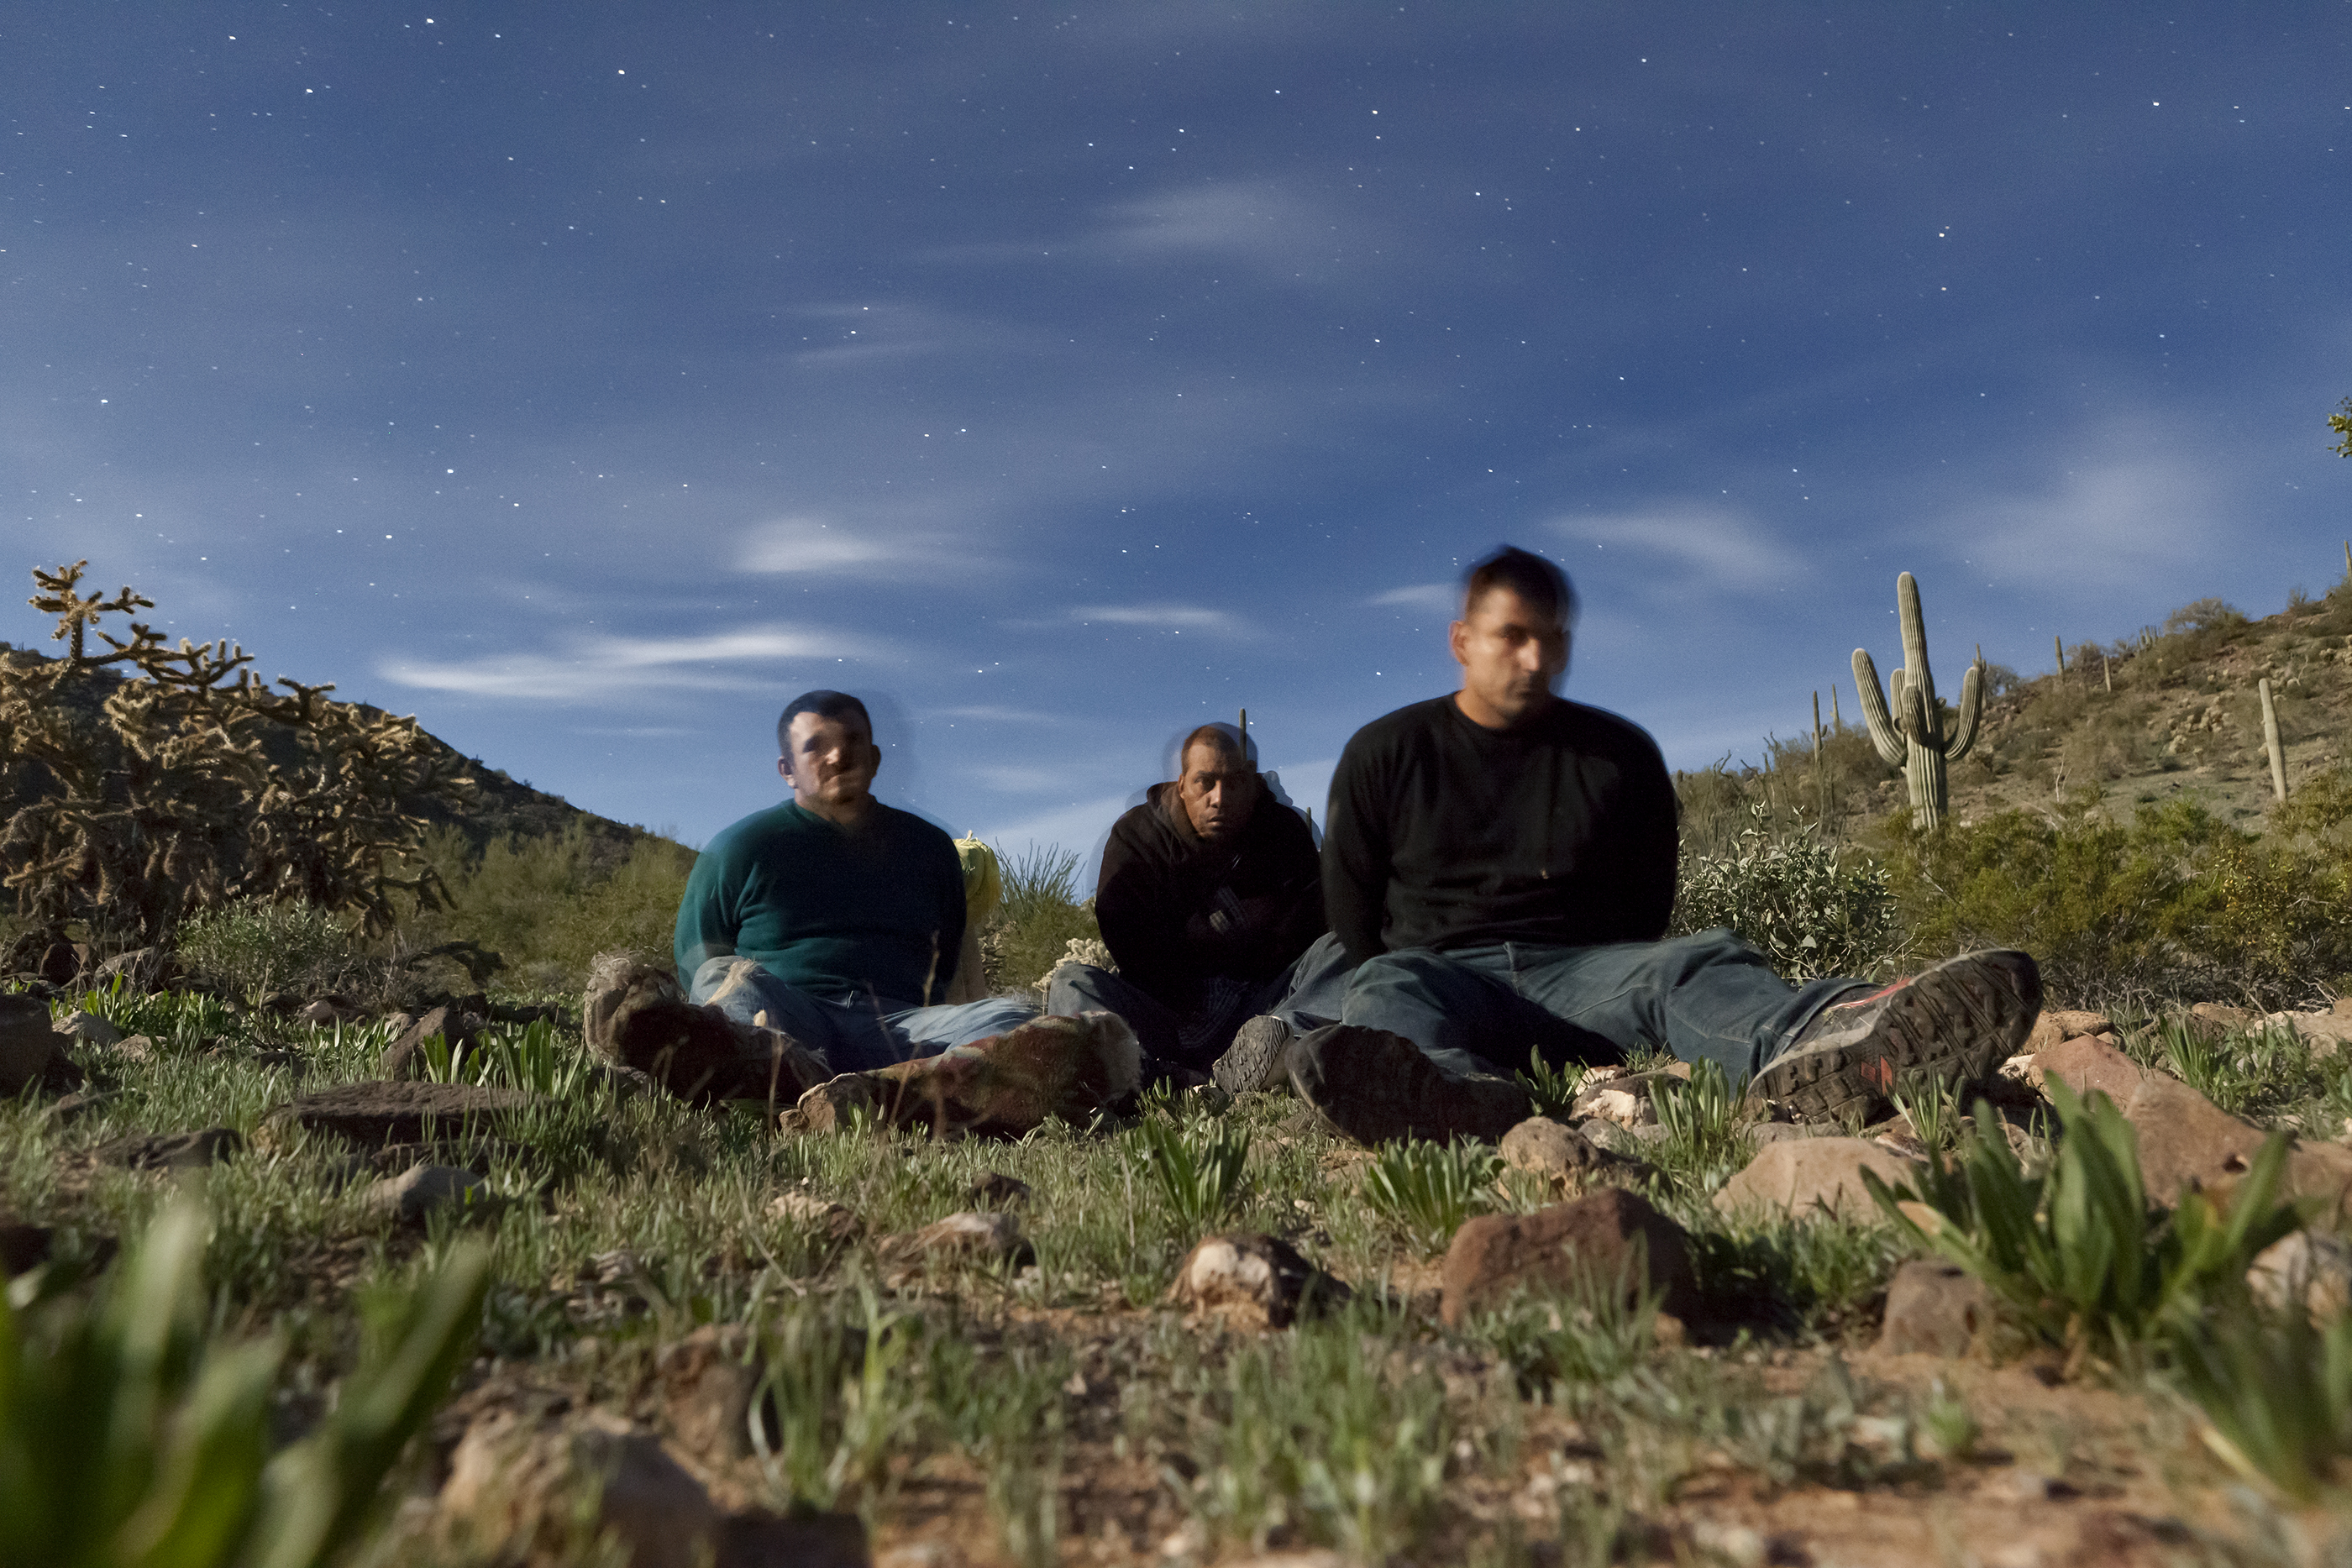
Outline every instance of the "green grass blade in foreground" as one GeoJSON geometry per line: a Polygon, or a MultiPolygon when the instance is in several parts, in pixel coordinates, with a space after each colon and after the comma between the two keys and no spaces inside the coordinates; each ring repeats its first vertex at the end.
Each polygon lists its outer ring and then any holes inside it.
{"type": "Polygon", "coordinates": [[[2184,1323],[2175,1343],[2179,1385],[2204,1416],[2203,1440],[2231,1469],[2299,1504],[2317,1501],[2334,1485],[2341,1460],[2352,1454],[2352,1316],[2337,1316],[2322,1333],[2296,1302],[2275,1328],[2250,1315],[2226,1315],[2210,1323],[2184,1323]]]}
{"type": "Polygon", "coordinates": [[[1442,1249],[1466,1219],[1492,1206],[1494,1184],[1502,1168],[1500,1159],[1486,1145],[1475,1143],[1438,1144],[1408,1140],[1385,1145],[1365,1170],[1362,1191],[1366,1202],[1380,1218],[1424,1254],[1442,1249]]]}
{"type": "Polygon", "coordinates": [[[1237,1125],[1218,1124],[1190,1131],[1157,1116],[1140,1123],[1134,1134],[1139,1163],[1146,1168],[1173,1217],[1187,1229],[1195,1231],[1221,1221],[1240,1207],[1244,1188],[1244,1173],[1250,1139],[1246,1130],[1237,1125]]]}
{"type": "Polygon", "coordinates": [[[1579,1066],[1555,1067],[1544,1061],[1539,1047],[1530,1046],[1528,1067],[1513,1074],[1528,1092],[1536,1115],[1558,1119],[1572,1109],[1576,1096],[1580,1092],[1590,1074],[1586,1069],[1579,1066]]]}

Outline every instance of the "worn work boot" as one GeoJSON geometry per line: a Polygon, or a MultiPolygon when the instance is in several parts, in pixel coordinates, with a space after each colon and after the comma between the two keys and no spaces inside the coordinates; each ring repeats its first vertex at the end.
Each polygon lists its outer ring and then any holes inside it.
{"type": "Polygon", "coordinates": [[[1533,1112],[1527,1092],[1516,1081],[1483,1073],[1456,1076],[1441,1067],[1404,1037],[1361,1026],[1340,1024],[1318,1029],[1294,1041],[1288,1051],[1290,1079],[1295,1091],[1341,1133],[1367,1147],[1406,1138],[1442,1143],[1460,1138],[1494,1142],[1533,1112]]]}
{"type": "Polygon", "coordinates": [[[588,1050],[607,1062],[646,1072],[675,1095],[705,1103],[730,1099],[770,1100],[780,1104],[793,1104],[806,1090],[834,1075],[820,1057],[779,1030],[741,1024],[714,1006],[692,1004],[670,971],[621,952],[600,955],[593,962],[582,1011],[588,1050]]]}
{"type": "Polygon", "coordinates": [[[839,1105],[864,1100],[878,1120],[891,1125],[929,1130],[940,1135],[1022,1136],[1053,1117],[1083,1124],[1095,1113],[1136,1093],[1141,1081],[1142,1054],[1132,1029],[1116,1014],[1089,1010],[1076,1016],[1042,1016],[1000,1035],[855,1076],[864,1083],[856,1089],[836,1080],[803,1102],[805,1124],[814,1130],[840,1124],[839,1105]]]}
{"type": "Polygon", "coordinates": [[[1297,1038],[1280,1018],[1261,1015],[1246,1020],[1237,1031],[1230,1048],[1212,1064],[1211,1077],[1230,1096],[1288,1087],[1290,1067],[1290,1048],[1297,1038]]]}
{"type": "Polygon", "coordinates": [[[1767,1064],[1747,1087],[1750,1097],[1780,1101],[1798,1120],[1867,1120],[1905,1076],[1925,1073],[1960,1086],[1981,1080],[2022,1046],[2041,1009],[2042,991],[2037,965],[2030,955],[2014,950],[1987,950],[1957,957],[1855,999],[1824,1008],[1784,1052],[1767,1064]]]}

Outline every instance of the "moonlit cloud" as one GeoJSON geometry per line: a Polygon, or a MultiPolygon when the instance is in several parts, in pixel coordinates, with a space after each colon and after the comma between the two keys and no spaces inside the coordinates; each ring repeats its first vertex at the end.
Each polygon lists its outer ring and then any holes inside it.
{"type": "Polygon", "coordinates": [[[1205,631],[1229,635],[1244,635],[1247,630],[1244,622],[1225,611],[1178,603],[1155,604],[1081,606],[1071,609],[1070,618],[1081,622],[1134,626],[1173,631],[1205,631]]]}
{"type": "Polygon", "coordinates": [[[691,638],[651,639],[604,637],[576,640],[562,653],[520,653],[441,663],[388,658],[377,664],[379,674],[404,686],[478,696],[548,702],[591,701],[667,690],[767,690],[778,684],[776,670],[730,672],[719,666],[751,664],[866,662],[881,653],[879,645],[867,639],[810,628],[773,625],[691,638]]]}
{"type": "Polygon", "coordinates": [[[2186,457],[2175,455],[2096,456],[2049,477],[2041,486],[2020,493],[1987,497],[1957,506],[1935,529],[1935,536],[1954,542],[1947,548],[1992,580],[2021,586],[2062,587],[2070,593],[2104,590],[2172,591],[2183,600],[2195,596],[2176,586],[2196,580],[2183,568],[2224,559],[2233,546],[2227,511],[2213,474],[2186,457]]]}
{"type": "MultiPolygon", "coordinates": [[[[1802,574],[1802,559],[1794,549],[1780,542],[1762,522],[1737,509],[1694,502],[1597,516],[1569,516],[1553,519],[1551,531],[1572,542],[1637,554],[1674,573],[1677,590],[1695,580],[1703,587],[1748,591],[1792,580],[1802,574]]],[[[1579,563],[1572,559],[1568,563],[1572,573],[1579,563]]]]}
{"type": "Polygon", "coordinates": [[[937,557],[938,542],[928,536],[906,535],[890,536],[814,517],[795,517],[776,519],[755,527],[746,538],[738,559],[738,567],[746,571],[777,574],[848,572],[894,568],[937,557]]]}
{"type": "Polygon", "coordinates": [[[1434,614],[1441,613],[1450,617],[1459,607],[1462,591],[1455,583],[1433,582],[1402,586],[1376,594],[1364,601],[1368,606],[1416,610],[1434,614]]]}

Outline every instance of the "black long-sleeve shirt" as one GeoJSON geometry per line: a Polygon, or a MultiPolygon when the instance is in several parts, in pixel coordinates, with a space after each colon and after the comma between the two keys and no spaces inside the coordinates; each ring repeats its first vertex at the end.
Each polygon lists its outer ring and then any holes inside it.
{"type": "Polygon", "coordinates": [[[1095,910],[1103,938],[1125,977],[1181,1014],[1193,1008],[1201,981],[1213,975],[1261,981],[1280,973],[1326,930],[1317,852],[1312,833],[1300,816],[1262,789],[1249,819],[1231,843],[1213,846],[1192,831],[1173,783],[1162,783],[1116,822],[1103,853],[1095,910]]]}
{"type": "Polygon", "coordinates": [[[1364,726],[1347,745],[1332,779],[1322,862],[1326,912],[1353,962],[1409,947],[1454,948],[1509,942],[1581,946],[1658,939],[1664,932],[1675,892],[1676,800],[1660,751],[1646,732],[1614,714],[1562,699],[1511,730],[1488,730],[1467,718],[1450,695],[1412,705],[1364,726]]]}

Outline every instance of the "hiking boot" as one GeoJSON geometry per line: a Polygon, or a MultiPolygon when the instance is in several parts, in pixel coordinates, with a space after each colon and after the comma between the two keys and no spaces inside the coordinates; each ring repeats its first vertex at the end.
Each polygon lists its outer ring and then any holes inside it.
{"type": "Polygon", "coordinates": [[[2037,965],[2030,955],[2014,950],[1987,950],[1954,958],[1867,995],[1822,1009],[1785,1051],[1767,1064],[1747,1086],[1750,1097],[1780,1101],[1799,1120],[1843,1121],[1869,1117],[1906,1076],[1925,1073],[1960,1086],[1983,1079],[2023,1045],[2041,1009],[2042,992],[2037,965]]]}
{"type": "Polygon", "coordinates": [[[1229,1049],[1212,1064],[1211,1077],[1231,1097],[1288,1086],[1291,1046],[1295,1037],[1284,1020],[1273,1016],[1258,1016],[1246,1020],[1237,1031],[1229,1049]]]}
{"type": "Polygon", "coordinates": [[[645,1072],[675,1095],[704,1103],[729,1099],[767,1099],[780,1104],[794,1103],[806,1090],[835,1076],[822,1059],[781,1031],[740,1023],[714,1006],[692,1004],[669,971],[622,952],[598,956],[583,1004],[583,1031],[589,1051],[610,1063],[645,1072]]]}
{"type": "Polygon", "coordinates": [[[1438,1065],[1405,1037],[1361,1026],[1340,1024],[1317,1029],[1295,1041],[1286,1053],[1294,1090],[1341,1134],[1369,1147],[1401,1139],[1497,1141],[1512,1127],[1533,1113],[1528,1093],[1516,1081],[1483,1073],[1456,1076],[1438,1065]]]}
{"type": "Polygon", "coordinates": [[[1002,1034],[859,1075],[872,1085],[877,1114],[890,1125],[926,1128],[938,1134],[1021,1137],[1052,1117],[1083,1124],[1099,1111],[1134,1096],[1141,1082],[1142,1054],[1131,1027],[1113,1013],[1091,1010],[1074,1016],[1042,1016],[1002,1034]]]}

